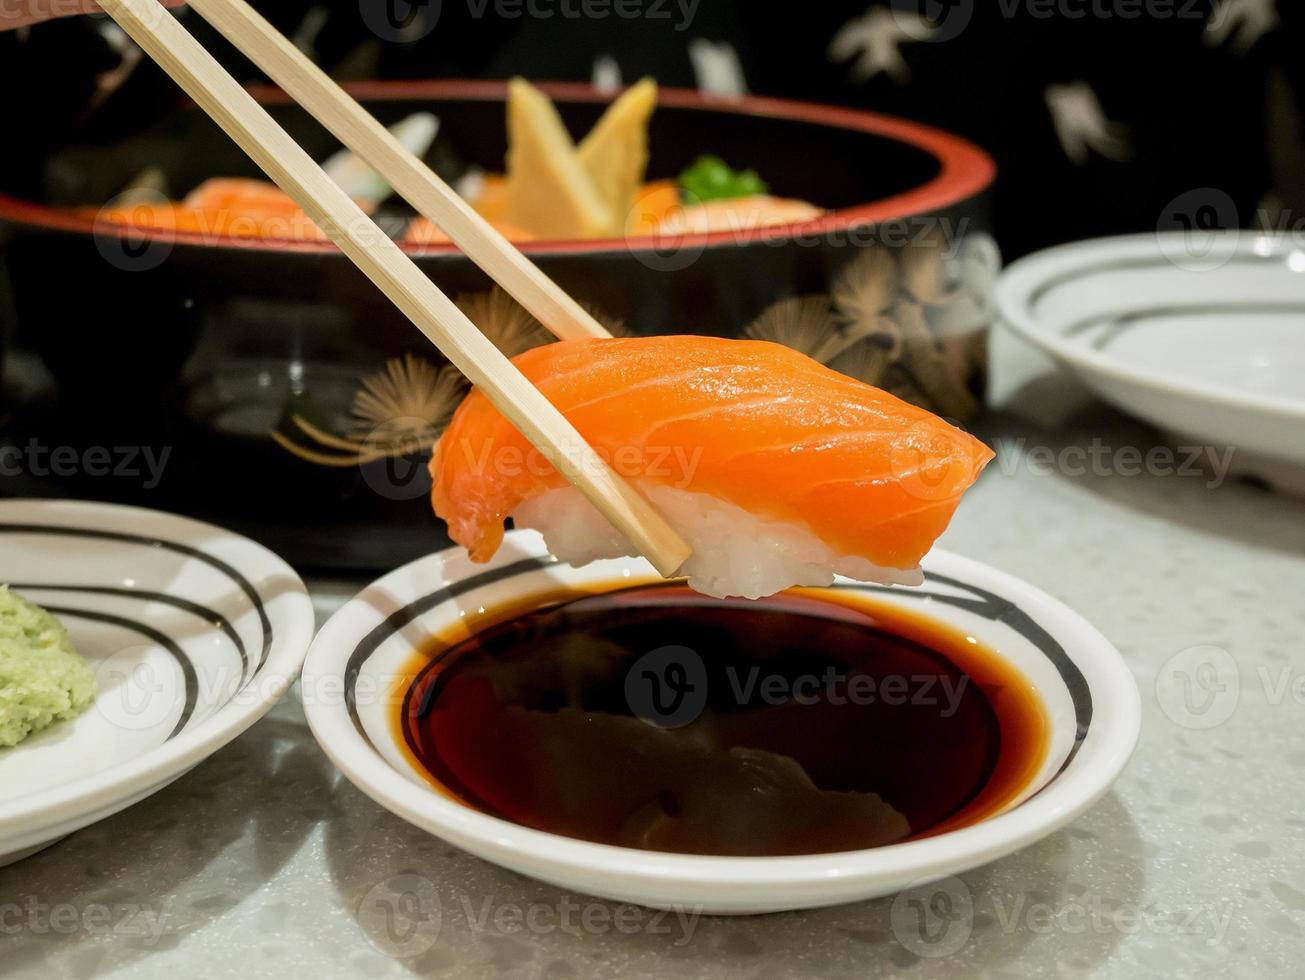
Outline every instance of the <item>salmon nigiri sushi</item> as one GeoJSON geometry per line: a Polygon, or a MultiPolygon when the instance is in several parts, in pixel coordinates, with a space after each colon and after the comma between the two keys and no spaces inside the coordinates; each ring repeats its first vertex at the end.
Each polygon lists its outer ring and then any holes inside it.
{"type": "MultiPolygon", "coordinates": [[[[919,562],[949,522],[962,495],[994,454],[976,438],[920,408],[833,370],[790,348],[769,342],[689,336],[561,341],[520,354],[513,361],[619,474],[632,482],[692,546],[693,554],[681,571],[693,588],[711,595],[761,597],[794,585],[827,586],[835,575],[884,584],[919,584],[919,562]]],[[[634,553],[628,541],[476,390],[463,401],[435,448],[431,464],[433,508],[474,561],[488,561],[503,541],[505,519],[541,531],[552,554],[574,564],[634,553]]]]}

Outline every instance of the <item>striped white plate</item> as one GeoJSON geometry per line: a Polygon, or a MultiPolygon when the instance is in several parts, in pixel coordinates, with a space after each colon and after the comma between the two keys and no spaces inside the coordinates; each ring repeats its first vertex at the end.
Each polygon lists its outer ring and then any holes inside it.
{"type": "Polygon", "coordinates": [[[234,738],[269,710],[297,676],[313,632],[313,612],[303,584],[287,564],[261,546],[217,527],[159,512],[85,502],[0,500],[0,583],[57,615],[97,674],[99,690],[95,702],[78,719],[57,724],[15,747],[0,750],[0,864],[11,862],[158,790],[234,738]]]}
{"type": "Polygon", "coordinates": [[[1210,232],[1191,231],[1088,240],[1044,250],[1014,262],[1002,275],[995,293],[1002,323],[1053,357],[1104,399],[1184,440],[1194,439],[1220,449],[1233,448],[1232,470],[1259,475],[1285,489],[1305,493],[1305,245],[1298,236],[1262,234],[1250,231],[1210,232]]]}
{"type": "Polygon", "coordinates": [[[534,830],[478,811],[432,786],[406,753],[394,718],[413,653],[427,638],[557,589],[655,577],[643,559],[599,561],[578,569],[556,563],[534,531],[512,531],[490,563],[476,566],[456,547],[402,567],[370,585],[329,619],[313,643],[304,671],[305,707],[310,727],[327,754],[359,789],[404,819],[486,860],[557,885],[620,901],[714,913],[752,913],[830,905],[885,895],[967,870],[1026,846],[1067,823],[1096,801],[1117,777],[1135,747],[1140,725],[1140,699],[1134,680],[1116,649],[1088,623],[1045,593],[983,564],[935,549],[923,562],[926,582],[921,588],[883,588],[840,580],[833,588],[873,592],[876,601],[915,611],[974,637],[1000,653],[1034,685],[1050,719],[1050,737],[1042,768],[1004,812],[969,826],[932,837],[865,850],[789,857],[723,857],[660,853],[598,844],[534,830]]]}

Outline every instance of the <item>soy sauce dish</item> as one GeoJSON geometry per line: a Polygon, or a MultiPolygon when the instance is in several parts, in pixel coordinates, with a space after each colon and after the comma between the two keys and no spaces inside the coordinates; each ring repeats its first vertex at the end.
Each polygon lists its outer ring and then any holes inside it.
{"type": "Polygon", "coordinates": [[[1107,791],[1138,740],[1141,704],[1132,676],[1111,644],[1076,614],[1032,586],[973,561],[936,550],[924,562],[924,586],[892,589],[839,580],[829,589],[798,589],[758,602],[712,599],[659,579],[641,559],[620,559],[574,568],[553,561],[534,532],[513,532],[490,564],[474,565],[457,549],[421,559],[378,580],[334,615],[311,646],[304,673],[304,699],[311,728],[327,754],[358,787],[399,816],[486,860],[560,886],[621,901],[718,913],[756,913],[836,904],[883,895],[981,865],[1025,846],[1071,821],[1107,791]]]}

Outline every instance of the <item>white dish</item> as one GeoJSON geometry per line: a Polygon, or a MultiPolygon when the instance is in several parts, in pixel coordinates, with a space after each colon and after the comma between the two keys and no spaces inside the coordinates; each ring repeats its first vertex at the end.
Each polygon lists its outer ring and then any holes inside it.
{"type": "Polygon", "coordinates": [[[1220,449],[1233,447],[1232,469],[1259,475],[1290,490],[1305,491],[1305,252],[1290,237],[1241,232],[1188,234],[1177,232],[1091,240],[1052,248],[1018,260],[1004,271],[995,290],[1000,320],[1013,331],[1066,366],[1101,397],[1185,440],[1194,439],[1220,449]]]}
{"type": "Polygon", "coordinates": [[[355,785],[397,815],[463,849],[502,866],[571,889],[621,901],[718,913],[751,913],[837,904],[887,894],[978,866],[1030,844],[1075,818],[1107,790],[1134,749],[1140,725],[1140,699],[1132,676],[1113,647],[1083,619],[1052,598],[1011,577],[968,559],[936,551],[925,561],[926,584],[918,589],[873,587],[875,600],[918,610],[960,628],[999,651],[1035,683],[1051,721],[1050,749],[1039,774],[1004,812],[966,828],[924,839],[868,850],[795,857],[753,858],[674,855],[602,845],[540,832],[481,813],[436,790],[410,760],[394,723],[396,679],[424,639],[535,593],[570,585],[656,577],[645,561],[628,559],[598,562],[580,569],[556,564],[535,532],[512,532],[488,565],[473,565],[459,548],[446,551],[402,567],[371,585],[337,612],[314,640],[304,670],[305,705],[310,726],[325,751],[355,785]]]}
{"type": "Polygon", "coordinates": [[[0,865],[9,863],[155,792],[232,740],[270,709],[298,676],[313,631],[314,615],[302,581],[284,562],[258,544],[211,525],[148,510],[82,502],[0,500],[0,583],[55,613],[70,631],[75,646],[96,672],[99,689],[95,701],[79,718],[54,725],[12,748],[0,749],[0,865]]]}

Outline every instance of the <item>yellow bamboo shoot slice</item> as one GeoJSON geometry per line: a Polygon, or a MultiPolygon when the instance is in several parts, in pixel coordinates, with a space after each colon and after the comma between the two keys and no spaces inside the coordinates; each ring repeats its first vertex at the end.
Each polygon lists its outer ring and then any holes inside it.
{"type": "Polygon", "coordinates": [[[509,147],[507,159],[507,221],[543,238],[558,239],[601,237],[613,233],[617,221],[580,161],[573,142],[550,99],[522,78],[510,81],[507,111],[509,147]]]}
{"type": "Polygon", "coordinates": [[[649,122],[657,101],[657,85],[652,79],[646,78],[628,90],[610,106],[591,132],[578,147],[579,162],[588,174],[602,199],[618,222],[617,235],[623,229],[645,177],[649,158],[648,135],[649,122]]]}

